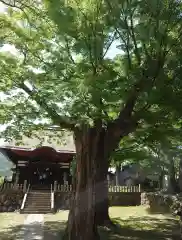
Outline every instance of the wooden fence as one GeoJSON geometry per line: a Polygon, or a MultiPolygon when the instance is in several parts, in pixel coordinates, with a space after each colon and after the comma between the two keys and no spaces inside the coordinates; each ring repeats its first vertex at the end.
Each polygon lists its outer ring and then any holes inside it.
{"type": "MultiPolygon", "coordinates": [[[[139,186],[117,186],[109,185],[108,188],[108,192],[111,193],[115,193],[113,192],[120,193],[141,192],[140,184],[139,186]]],[[[5,183],[4,184],[0,186],[0,192],[1,192],[7,189],[22,190],[26,193],[27,183],[25,180],[24,184],[5,183]]],[[[72,185],[63,185],[57,184],[55,188],[54,186],[55,193],[56,191],[61,192],[71,192],[72,190],[72,185]]]]}
{"type": "MultiPolygon", "coordinates": [[[[109,185],[108,188],[108,192],[112,192],[110,193],[115,192],[121,193],[134,192],[141,192],[141,188],[139,184],[139,186],[113,186],[109,185]]],[[[56,189],[55,190],[55,191],[62,192],[71,192],[72,190],[72,185],[62,185],[58,184],[56,189]]]]}
{"type": "Polygon", "coordinates": [[[57,186],[57,190],[55,191],[64,192],[71,192],[72,190],[72,185],[62,185],[58,184],[57,186]]]}
{"type": "Polygon", "coordinates": [[[108,192],[122,192],[120,193],[125,192],[123,193],[130,192],[141,192],[141,188],[140,185],[138,186],[108,186],[108,192]]]}

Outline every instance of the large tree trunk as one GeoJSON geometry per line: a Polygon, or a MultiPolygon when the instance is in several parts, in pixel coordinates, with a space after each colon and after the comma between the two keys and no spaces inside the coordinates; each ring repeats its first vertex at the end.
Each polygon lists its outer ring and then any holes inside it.
{"type": "MultiPolygon", "coordinates": [[[[102,147],[98,149],[97,160],[96,179],[96,189],[95,193],[96,193],[95,211],[96,223],[99,225],[108,225],[108,223],[111,223],[109,216],[108,209],[109,209],[108,190],[108,183],[107,179],[108,167],[108,161],[109,161],[104,155],[103,143],[100,143],[99,146],[102,147]]],[[[102,138],[100,138],[100,141],[102,141],[102,138]]]]}
{"type": "Polygon", "coordinates": [[[169,153],[166,156],[167,161],[168,159],[169,165],[169,179],[168,190],[171,194],[172,193],[176,191],[177,183],[176,184],[175,169],[173,155],[169,153]]]}
{"type": "Polygon", "coordinates": [[[159,176],[159,189],[163,189],[163,181],[164,177],[165,173],[164,175],[164,171],[165,170],[161,169],[161,172],[159,176]]]}
{"type": "Polygon", "coordinates": [[[127,112],[125,110],[122,122],[119,118],[115,121],[108,124],[107,128],[103,127],[101,121],[95,122],[95,127],[91,128],[86,126],[81,129],[76,128],[74,132],[75,136],[76,156],[76,160],[77,164],[76,168],[75,189],[73,193],[67,228],[67,240],[94,240],[99,238],[97,228],[98,225],[111,223],[108,212],[108,198],[107,175],[109,158],[113,150],[117,147],[119,142],[122,137],[128,135],[136,126],[127,119],[127,112]]]}
{"type": "Polygon", "coordinates": [[[170,163],[170,180],[171,190],[172,192],[176,192],[177,188],[176,176],[175,171],[174,161],[172,157],[171,156],[170,163]]]}
{"type": "Polygon", "coordinates": [[[108,165],[105,153],[104,144],[104,140],[105,132],[103,128],[100,129],[92,128],[81,130],[80,132],[78,129],[75,133],[75,141],[77,157],[77,162],[75,184],[73,193],[67,228],[67,236],[69,240],[94,240],[98,238],[97,225],[102,224],[105,220],[109,220],[108,209],[108,199],[107,176],[108,165]]]}

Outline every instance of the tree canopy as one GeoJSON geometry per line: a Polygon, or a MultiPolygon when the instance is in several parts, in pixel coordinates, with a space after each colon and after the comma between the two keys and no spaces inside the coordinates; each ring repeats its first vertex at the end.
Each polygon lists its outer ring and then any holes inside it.
{"type": "Polygon", "coordinates": [[[5,132],[8,136],[24,132],[25,134],[36,128],[46,125],[58,125],[62,127],[71,129],[75,126],[87,123],[92,126],[98,119],[102,120],[103,126],[125,114],[125,121],[132,114],[132,124],[152,114],[154,122],[158,119],[157,110],[162,108],[163,117],[168,117],[168,111],[172,111],[179,115],[181,102],[181,83],[180,79],[181,69],[180,60],[181,33],[181,3],[177,1],[137,1],[128,0],[122,1],[97,1],[93,0],[87,1],[46,1],[39,1],[39,7],[37,1],[29,1],[25,4],[15,3],[16,8],[9,7],[0,17],[1,26],[1,44],[9,44],[16,49],[8,52],[1,51],[0,57],[1,87],[1,123],[10,124],[5,132]],[[110,48],[112,52],[113,45],[117,45],[117,56],[111,59],[107,53],[110,48]]]}
{"type": "Polygon", "coordinates": [[[171,164],[175,164],[175,171],[178,172],[179,170],[179,161],[181,157],[182,152],[181,147],[181,130],[174,127],[169,129],[165,128],[159,128],[155,129],[154,126],[152,129],[150,128],[144,130],[137,131],[133,134],[129,136],[124,138],[120,143],[118,148],[113,154],[111,159],[111,165],[115,166],[119,166],[123,165],[136,163],[139,165],[147,172],[147,171],[155,173],[160,177],[160,174],[170,174],[170,170],[171,164]]]}

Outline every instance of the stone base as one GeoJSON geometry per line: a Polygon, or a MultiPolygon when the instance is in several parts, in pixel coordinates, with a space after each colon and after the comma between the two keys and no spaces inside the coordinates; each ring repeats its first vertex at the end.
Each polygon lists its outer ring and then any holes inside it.
{"type": "Polygon", "coordinates": [[[22,202],[24,194],[23,191],[11,189],[8,189],[1,192],[0,193],[0,212],[12,212],[19,211],[21,207],[22,202]]]}

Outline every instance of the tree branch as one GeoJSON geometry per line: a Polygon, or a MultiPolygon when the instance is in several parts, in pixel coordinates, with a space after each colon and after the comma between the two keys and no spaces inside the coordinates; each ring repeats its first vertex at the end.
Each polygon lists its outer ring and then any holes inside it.
{"type": "Polygon", "coordinates": [[[70,49],[69,42],[66,36],[65,39],[66,45],[68,56],[73,64],[75,64],[75,62],[72,56],[70,49]]]}
{"type": "Polygon", "coordinates": [[[15,4],[15,1],[12,2],[14,3],[10,3],[10,1],[8,4],[8,2],[4,0],[0,0],[0,2],[7,6],[11,7],[20,8],[16,6],[18,5],[15,4]]]}
{"type": "MultiPolygon", "coordinates": [[[[150,77],[151,75],[150,73],[148,76],[148,71],[146,71],[141,79],[137,82],[136,83],[131,91],[130,90],[129,96],[124,107],[125,108],[122,108],[119,114],[118,118],[108,124],[107,133],[107,143],[109,147],[110,145],[111,150],[117,147],[117,144],[121,138],[122,137],[126,136],[137,128],[139,120],[140,120],[140,115],[138,111],[133,115],[133,111],[136,103],[141,92],[148,91],[152,89],[154,85],[162,67],[163,67],[165,58],[165,54],[164,53],[161,57],[161,52],[158,57],[158,60],[155,62],[156,66],[156,70],[154,73],[152,81],[147,81],[149,75],[150,77]]],[[[149,69],[150,71],[150,66],[149,69]]]]}
{"type": "Polygon", "coordinates": [[[135,36],[133,22],[133,17],[131,11],[130,12],[130,24],[131,26],[129,30],[129,28],[128,24],[125,18],[125,23],[127,27],[129,32],[131,35],[132,40],[134,45],[134,49],[136,49],[134,51],[136,58],[138,62],[138,65],[142,64],[141,63],[141,58],[138,48],[135,36]],[[131,29],[131,32],[130,30],[131,29]]]}
{"type": "Polygon", "coordinates": [[[60,127],[67,129],[74,130],[75,123],[71,123],[62,117],[57,113],[55,109],[54,109],[48,105],[43,97],[40,98],[37,93],[36,91],[32,91],[25,83],[22,83],[18,86],[27,93],[31,98],[33,100],[48,113],[52,120],[53,120],[54,124],[56,124],[60,125],[60,127]]]}
{"type": "Polygon", "coordinates": [[[104,51],[103,55],[103,60],[106,55],[112,44],[115,40],[116,32],[114,32],[113,37],[112,35],[110,42],[109,40],[107,44],[109,45],[106,47],[105,53],[104,51]]]}

